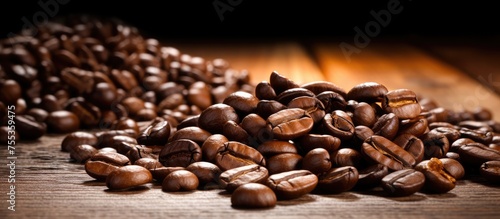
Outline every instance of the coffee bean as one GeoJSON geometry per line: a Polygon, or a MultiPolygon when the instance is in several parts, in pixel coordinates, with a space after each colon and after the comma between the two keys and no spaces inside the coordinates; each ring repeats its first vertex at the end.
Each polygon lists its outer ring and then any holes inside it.
{"type": "Polygon", "coordinates": [[[163,181],[162,186],[162,190],[166,192],[188,191],[196,190],[199,184],[198,177],[197,179],[196,175],[186,170],[177,170],[167,175],[163,181]]]}
{"type": "Polygon", "coordinates": [[[284,172],[300,169],[303,159],[299,154],[293,153],[282,153],[270,157],[266,159],[266,166],[270,174],[274,174],[284,172]]]}
{"type": "Polygon", "coordinates": [[[426,160],[421,162],[415,166],[415,170],[422,172],[425,176],[425,184],[424,186],[425,190],[434,193],[445,193],[451,190],[455,187],[456,179],[448,173],[446,172],[442,162],[436,158],[431,158],[430,160],[426,160]]]}
{"type": "Polygon", "coordinates": [[[447,173],[457,180],[458,180],[464,177],[465,173],[465,172],[464,168],[460,162],[454,159],[448,158],[440,158],[442,159],[438,159],[442,162],[445,172],[447,173]]]}
{"type": "Polygon", "coordinates": [[[285,109],[273,114],[268,117],[267,121],[271,126],[274,137],[281,140],[288,140],[292,139],[297,138],[306,134],[312,129],[313,125],[313,121],[309,115],[302,109],[296,108],[291,109],[285,109]]]}
{"type": "Polygon", "coordinates": [[[77,116],[73,113],[68,111],[56,111],[49,113],[49,114],[46,120],[47,125],[49,130],[50,130],[57,133],[67,133],[74,132],[78,130],[80,126],[80,121],[77,116]]]}
{"type": "Polygon", "coordinates": [[[220,174],[219,180],[221,187],[226,189],[227,191],[231,192],[243,185],[249,183],[264,183],[267,178],[268,178],[269,174],[267,169],[263,167],[256,164],[252,164],[250,165],[243,166],[231,169],[225,171],[220,174]]]}
{"type": "Polygon", "coordinates": [[[422,173],[413,169],[402,169],[404,170],[399,170],[391,173],[387,175],[382,179],[381,184],[382,187],[386,193],[392,196],[408,196],[413,194],[417,192],[424,186],[426,179],[425,175],[422,173]]]}
{"type": "Polygon", "coordinates": [[[341,167],[346,166],[361,167],[364,163],[364,161],[361,153],[351,148],[342,148],[330,154],[331,159],[334,166],[341,167]]]}
{"type": "Polygon", "coordinates": [[[363,125],[369,127],[373,126],[377,120],[375,111],[369,104],[362,102],[359,103],[355,105],[354,105],[352,110],[353,116],[352,118],[354,125],[358,126],[359,125],[363,125]]]}
{"type": "Polygon", "coordinates": [[[322,193],[334,194],[343,192],[348,191],[354,187],[357,182],[359,177],[358,172],[356,168],[351,166],[347,166],[343,167],[333,168],[326,172],[321,174],[318,176],[319,180],[318,182],[317,189],[322,193]]]}
{"type": "Polygon", "coordinates": [[[212,99],[210,95],[210,89],[207,84],[201,81],[199,81],[190,85],[188,91],[187,100],[194,105],[198,106],[199,108],[203,110],[207,108],[213,104],[212,99]]]}
{"type": "Polygon", "coordinates": [[[275,71],[273,71],[270,76],[270,83],[272,87],[275,91],[277,95],[278,95],[284,91],[293,88],[299,88],[299,85],[282,75],[275,71]]]}
{"type": "Polygon", "coordinates": [[[477,167],[486,162],[491,161],[500,160],[500,151],[495,150],[488,147],[480,143],[468,143],[459,147],[457,152],[459,153],[461,161],[462,161],[467,164],[477,167]]]}
{"type": "Polygon", "coordinates": [[[449,151],[453,152],[457,152],[458,154],[458,149],[462,146],[470,143],[474,143],[476,142],[468,138],[460,138],[453,142],[451,146],[449,151]]]}
{"type": "Polygon", "coordinates": [[[155,169],[163,167],[163,166],[157,159],[149,157],[143,157],[134,161],[133,164],[136,165],[141,166],[151,171],[151,170],[155,170],[155,169]]]}
{"type": "Polygon", "coordinates": [[[265,118],[267,119],[270,115],[278,112],[287,108],[285,105],[277,101],[273,100],[260,100],[258,104],[257,103],[256,113],[263,118],[265,118]]]}
{"type": "Polygon", "coordinates": [[[317,148],[308,152],[304,157],[302,163],[302,167],[303,169],[311,171],[313,173],[318,174],[324,172],[328,170],[332,167],[332,163],[330,159],[330,156],[327,150],[322,148],[317,148]]]}
{"type": "Polygon", "coordinates": [[[61,144],[61,150],[64,151],[69,152],[80,145],[87,144],[92,146],[96,146],[98,141],[97,137],[94,135],[86,132],[82,132],[78,131],[80,132],[75,132],[67,135],[63,140],[61,144]]]}
{"type": "Polygon", "coordinates": [[[201,160],[202,155],[201,153],[201,149],[197,143],[191,140],[184,139],[180,139],[171,142],[166,145],[161,151],[159,156],[159,160],[163,165],[167,167],[174,166],[186,167],[190,164],[201,160]]]}
{"type": "Polygon", "coordinates": [[[14,80],[8,79],[6,80],[0,80],[0,101],[7,105],[15,104],[16,103],[18,99],[22,97],[22,90],[21,86],[14,80]]]}
{"type": "Polygon", "coordinates": [[[373,130],[368,127],[360,125],[355,127],[355,131],[354,135],[357,142],[363,142],[368,138],[374,135],[374,134],[373,130]]]}
{"type": "Polygon", "coordinates": [[[440,158],[444,157],[445,155],[448,151],[450,147],[449,141],[448,140],[445,135],[439,132],[433,131],[427,133],[422,136],[421,137],[422,142],[424,143],[425,153],[424,159],[429,159],[433,157],[440,158]]]}
{"type": "Polygon", "coordinates": [[[101,118],[101,112],[98,107],[94,106],[94,105],[87,102],[81,101],[75,101],[70,104],[68,104],[65,108],[76,115],[83,126],[88,127],[95,127],[99,122],[101,118]]]}
{"type": "Polygon", "coordinates": [[[410,134],[402,134],[395,138],[393,142],[397,145],[404,149],[406,151],[410,153],[414,158],[416,162],[417,163],[418,163],[423,160],[425,152],[424,143],[418,138],[410,134]]]}
{"type": "Polygon", "coordinates": [[[304,153],[306,153],[316,148],[323,148],[329,152],[329,153],[333,153],[335,151],[340,147],[341,141],[339,138],[328,135],[312,134],[308,134],[299,138],[298,141],[299,144],[304,153]]]}
{"type": "Polygon", "coordinates": [[[179,130],[188,127],[196,127],[198,126],[199,114],[195,116],[191,116],[180,122],[177,126],[177,130],[179,130]]]}
{"type": "Polygon", "coordinates": [[[237,91],[237,92],[231,94],[226,98],[224,99],[223,103],[228,105],[232,107],[241,115],[247,115],[254,112],[256,110],[259,99],[251,94],[246,92],[241,91],[237,91]]]}
{"type": "Polygon", "coordinates": [[[264,185],[256,183],[249,183],[239,187],[235,190],[231,196],[231,203],[233,207],[238,208],[271,208],[275,206],[277,201],[277,198],[274,192],[268,187],[264,185]]]}
{"type": "Polygon", "coordinates": [[[317,81],[313,82],[310,82],[302,85],[301,88],[303,88],[307,89],[311,91],[316,95],[317,95],[324,92],[334,92],[340,95],[341,95],[342,98],[346,98],[347,95],[345,90],[342,88],[330,82],[326,81],[317,81]]]}
{"type": "Polygon", "coordinates": [[[85,170],[88,175],[98,180],[105,180],[108,175],[112,172],[120,167],[131,164],[129,160],[126,156],[116,153],[102,152],[98,152],[91,157],[85,164],[85,170]]]}
{"type": "Polygon", "coordinates": [[[170,142],[182,139],[186,139],[191,140],[195,142],[199,145],[203,145],[207,138],[211,137],[211,133],[198,127],[188,127],[177,131],[173,134],[169,140],[170,142]]]}
{"type": "Polygon", "coordinates": [[[296,154],[298,153],[297,149],[294,144],[291,143],[287,141],[275,140],[270,140],[272,141],[267,141],[261,144],[257,147],[257,149],[262,155],[266,157],[270,157],[276,155],[286,153],[292,153],[296,154]]]}
{"type": "Polygon", "coordinates": [[[258,139],[259,134],[262,134],[263,129],[265,128],[267,124],[265,120],[261,117],[259,115],[251,113],[244,117],[239,125],[251,136],[257,139],[258,139]]]}
{"type": "Polygon", "coordinates": [[[278,199],[292,199],[300,197],[311,192],[315,188],[318,183],[318,177],[309,171],[307,170],[294,170],[292,171],[284,172],[276,174],[270,175],[267,180],[266,185],[274,191],[278,199]]]}
{"type": "Polygon", "coordinates": [[[493,133],[489,131],[475,130],[470,129],[466,128],[460,128],[459,132],[460,132],[461,135],[459,136],[462,138],[469,138],[475,141],[485,144],[489,144],[491,141],[493,137],[493,133]]]}
{"type": "Polygon", "coordinates": [[[374,164],[358,171],[359,176],[358,181],[355,187],[359,189],[370,189],[379,185],[381,181],[385,176],[389,174],[389,170],[388,170],[387,166],[380,164],[374,164]]]}
{"type": "Polygon", "coordinates": [[[118,130],[135,130],[133,131],[137,134],[139,133],[139,129],[138,125],[136,121],[130,118],[126,117],[122,117],[122,118],[116,121],[115,122],[113,125],[113,129],[118,130]]]}
{"type": "Polygon", "coordinates": [[[79,163],[84,163],[89,159],[95,154],[98,153],[97,149],[94,147],[90,145],[86,144],[82,144],[72,148],[71,147],[70,155],[71,159],[75,159],[74,160],[79,163]]]}
{"type": "Polygon", "coordinates": [[[17,115],[14,119],[16,131],[23,139],[32,140],[33,140],[37,139],[45,134],[47,130],[47,126],[43,123],[35,121],[35,119],[29,116],[19,115],[17,115]]]}
{"type": "Polygon", "coordinates": [[[323,120],[323,126],[326,132],[342,140],[348,140],[352,138],[354,134],[354,130],[355,128],[353,123],[352,122],[351,117],[344,112],[339,110],[336,110],[330,114],[326,114],[323,120]]]}
{"type": "Polygon", "coordinates": [[[500,161],[489,161],[484,163],[483,163],[480,168],[480,173],[482,177],[484,177],[487,181],[491,182],[496,183],[500,182],[500,161]]]}
{"type": "Polygon", "coordinates": [[[417,100],[416,95],[413,91],[406,89],[400,89],[398,90],[394,90],[386,93],[384,98],[382,104],[383,109],[389,113],[394,113],[398,118],[403,119],[409,119],[417,117],[421,111],[420,105],[419,105],[417,100]]]}
{"type": "Polygon", "coordinates": [[[230,139],[228,140],[241,142],[245,144],[249,144],[253,141],[252,140],[249,134],[241,127],[235,122],[233,121],[228,121],[224,124],[223,129],[223,135],[230,139]]]}
{"type": "Polygon", "coordinates": [[[347,94],[347,99],[350,100],[354,100],[362,102],[369,102],[367,103],[376,102],[381,102],[388,91],[386,87],[382,85],[375,82],[364,82],[366,83],[359,84],[353,87],[347,94]]]}
{"type": "Polygon", "coordinates": [[[365,156],[374,161],[381,164],[386,165],[389,169],[394,170],[400,170],[408,168],[412,168],[416,163],[412,155],[400,147],[389,140],[383,137],[375,135],[365,140],[362,146],[362,152],[365,156]]]}
{"type": "Polygon", "coordinates": [[[283,104],[284,105],[288,105],[289,102],[294,99],[300,97],[313,97],[316,95],[315,94],[308,90],[304,88],[291,88],[284,91],[277,96],[275,100],[283,104]]]}
{"type": "Polygon", "coordinates": [[[141,132],[137,138],[137,142],[140,144],[149,145],[162,145],[166,144],[170,135],[171,129],[169,123],[165,120],[161,118],[157,118],[148,126],[141,132]]]}
{"type": "Polygon", "coordinates": [[[158,167],[155,169],[150,169],[150,171],[154,179],[158,182],[163,182],[166,176],[175,171],[180,170],[185,170],[185,168],[183,167],[168,167],[160,166],[162,167],[158,167]]]}
{"type": "Polygon", "coordinates": [[[199,188],[204,189],[216,188],[214,185],[218,184],[218,180],[220,175],[221,175],[221,170],[215,164],[207,162],[201,161],[193,163],[186,167],[186,169],[196,175],[199,181],[199,188]]]}
{"type": "Polygon", "coordinates": [[[448,142],[453,142],[459,139],[461,135],[459,131],[453,128],[447,127],[438,127],[430,131],[439,132],[445,135],[445,136],[448,140],[448,142]]]}
{"type": "Polygon", "coordinates": [[[429,128],[427,119],[423,118],[418,118],[414,119],[409,119],[407,123],[403,124],[403,121],[399,126],[399,134],[410,134],[415,136],[418,137],[422,135],[427,132],[429,128]]]}
{"type": "Polygon", "coordinates": [[[209,132],[214,134],[218,134],[222,133],[223,125],[228,121],[233,121],[239,124],[239,118],[235,110],[231,106],[224,104],[214,104],[206,109],[200,114],[199,123],[199,127],[209,132]]]}
{"type": "Polygon", "coordinates": [[[224,142],[223,147],[219,148],[215,158],[215,164],[223,171],[235,168],[252,164],[258,164],[264,166],[266,163],[264,157],[257,150],[242,143],[233,141],[229,141],[225,143],[224,142]]]}
{"type": "Polygon", "coordinates": [[[217,154],[221,148],[225,147],[225,143],[229,141],[225,136],[218,134],[214,134],[207,138],[205,142],[203,144],[201,148],[202,152],[202,156],[204,161],[212,162],[213,163],[215,161],[217,154]]]}
{"type": "Polygon", "coordinates": [[[151,173],[145,168],[140,166],[134,165],[130,165],[121,167],[113,171],[107,176],[106,181],[106,185],[109,189],[114,190],[119,190],[130,189],[136,187],[141,186],[152,181],[153,179],[151,173]]]}
{"type": "Polygon", "coordinates": [[[379,135],[387,138],[388,139],[394,139],[398,132],[399,126],[399,121],[397,116],[393,113],[389,113],[381,116],[373,126],[372,129],[375,135],[379,135]]]}

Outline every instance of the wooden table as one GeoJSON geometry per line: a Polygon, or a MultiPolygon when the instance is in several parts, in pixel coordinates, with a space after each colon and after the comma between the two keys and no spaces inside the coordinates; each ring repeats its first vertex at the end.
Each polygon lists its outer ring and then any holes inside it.
{"type": "MultiPolygon", "coordinates": [[[[15,156],[17,156],[15,174],[16,212],[7,211],[9,186],[8,182],[7,147],[1,147],[0,186],[1,195],[0,218],[118,218],[125,217],[150,218],[296,218],[496,218],[500,216],[500,189],[498,185],[491,185],[476,177],[459,181],[456,188],[445,194],[431,194],[417,193],[411,196],[398,198],[384,197],[380,191],[364,192],[347,192],[336,195],[307,195],[296,200],[280,201],[275,208],[264,210],[240,210],[231,208],[229,195],[220,191],[203,191],[172,193],[162,192],[159,185],[151,184],[141,189],[124,192],[109,192],[103,183],[95,181],[85,173],[82,165],[70,163],[68,154],[60,151],[60,143],[63,136],[49,135],[33,142],[18,142],[15,156]]],[[[474,43],[468,44],[456,43],[440,44],[427,40],[392,40],[376,39],[358,54],[353,54],[348,62],[338,45],[342,40],[329,40],[300,42],[288,41],[244,42],[240,41],[222,42],[173,42],[169,43],[185,53],[210,59],[219,57],[227,59],[235,69],[249,69],[253,83],[269,79],[269,74],[274,70],[300,83],[318,80],[329,80],[348,90],[356,84],[367,81],[375,81],[386,85],[389,89],[408,88],[424,96],[433,98],[442,106],[456,110],[464,109],[471,110],[479,106],[487,107],[495,113],[494,118],[500,121],[500,98],[494,91],[500,88],[499,61],[490,57],[498,57],[500,53],[489,48],[486,54],[477,51],[474,43]]]]}

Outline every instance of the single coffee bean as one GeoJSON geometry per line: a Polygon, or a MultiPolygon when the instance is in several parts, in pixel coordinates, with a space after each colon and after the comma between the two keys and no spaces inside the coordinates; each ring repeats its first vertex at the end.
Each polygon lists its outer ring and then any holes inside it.
{"type": "Polygon", "coordinates": [[[399,135],[404,134],[410,134],[415,136],[418,137],[422,135],[426,132],[428,131],[428,120],[424,118],[420,118],[416,117],[419,119],[409,119],[407,123],[403,124],[401,121],[402,124],[399,125],[399,135]]]}
{"type": "Polygon", "coordinates": [[[449,158],[455,160],[459,162],[461,161],[460,156],[458,153],[454,152],[448,152],[447,154],[446,152],[445,158],[449,158]]]}
{"type": "Polygon", "coordinates": [[[33,117],[36,121],[41,122],[45,122],[45,121],[48,116],[48,112],[40,108],[30,108],[26,114],[33,117]]]}
{"type": "Polygon", "coordinates": [[[205,142],[207,138],[211,136],[211,133],[198,127],[186,127],[186,128],[179,130],[178,130],[173,134],[169,140],[171,142],[176,140],[185,139],[191,140],[195,142],[199,145],[201,145],[205,142]]]}
{"type": "Polygon", "coordinates": [[[424,143],[425,153],[424,159],[429,159],[433,157],[440,158],[444,157],[447,152],[449,151],[450,145],[448,140],[445,135],[439,132],[433,131],[427,133],[422,136],[421,137],[422,142],[424,143]]]}
{"type": "Polygon", "coordinates": [[[124,166],[117,169],[113,171],[107,176],[106,181],[106,186],[111,190],[120,190],[129,189],[144,185],[144,184],[149,183],[153,180],[151,173],[145,168],[141,166],[133,165],[127,165],[129,166],[124,166]]]}
{"type": "Polygon", "coordinates": [[[317,189],[322,193],[334,194],[348,191],[354,187],[357,182],[359,177],[358,172],[356,168],[351,166],[346,166],[344,167],[333,168],[326,172],[321,174],[318,176],[319,180],[318,182],[317,189]]]}
{"type": "Polygon", "coordinates": [[[361,102],[369,102],[367,103],[376,102],[381,102],[388,91],[386,87],[382,85],[375,82],[364,82],[366,83],[359,84],[353,87],[347,94],[347,99],[350,100],[355,100],[361,102]]]}
{"type": "Polygon", "coordinates": [[[385,176],[381,181],[381,185],[385,192],[392,196],[408,196],[413,194],[419,191],[424,186],[426,179],[425,175],[422,173],[413,169],[402,169],[404,170],[399,170],[391,173],[385,176]]]}
{"type": "Polygon", "coordinates": [[[235,110],[231,106],[224,104],[214,104],[206,109],[200,114],[199,123],[199,127],[213,134],[222,133],[223,126],[226,122],[230,120],[239,123],[239,119],[237,114],[235,110]]]}
{"type": "Polygon", "coordinates": [[[333,166],[341,167],[346,166],[361,167],[364,161],[361,153],[351,148],[342,148],[330,154],[331,160],[332,160],[333,166]]]}
{"type": "Polygon", "coordinates": [[[137,142],[135,138],[128,136],[122,135],[118,135],[112,137],[109,143],[109,145],[104,145],[107,147],[111,147],[117,150],[118,153],[122,154],[126,154],[132,149],[137,146],[137,142]]]}
{"type": "Polygon", "coordinates": [[[437,128],[430,130],[432,131],[439,132],[445,135],[449,142],[453,142],[459,139],[461,135],[459,131],[453,128],[447,127],[437,127],[437,128]]]}
{"type": "Polygon", "coordinates": [[[339,110],[336,110],[330,114],[326,114],[323,120],[323,126],[326,132],[342,140],[348,140],[352,138],[354,134],[355,125],[352,122],[351,117],[344,112],[339,110]]]}
{"type": "Polygon", "coordinates": [[[291,80],[287,78],[275,71],[273,71],[270,76],[270,83],[272,87],[275,91],[277,95],[278,95],[284,91],[293,88],[297,88],[300,86],[291,80]]]}
{"type": "Polygon", "coordinates": [[[90,103],[82,101],[75,101],[70,104],[66,106],[66,110],[67,110],[75,114],[78,118],[82,125],[86,127],[93,127],[100,123],[99,122],[101,118],[101,112],[98,107],[97,107],[90,103]]]}
{"type": "Polygon", "coordinates": [[[481,176],[485,178],[487,181],[495,183],[499,183],[500,181],[500,161],[489,161],[484,163],[483,163],[480,168],[480,172],[481,176]]]}
{"type": "Polygon", "coordinates": [[[136,135],[139,134],[139,127],[136,121],[130,118],[126,117],[122,117],[122,118],[116,121],[113,125],[113,129],[118,130],[130,130],[128,129],[134,130],[134,131],[136,135]]]}
{"type": "Polygon", "coordinates": [[[251,94],[243,91],[238,91],[231,94],[227,97],[224,99],[223,103],[228,105],[232,107],[239,113],[242,115],[247,115],[254,112],[256,110],[259,99],[251,94]]]}
{"type": "Polygon", "coordinates": [[[379,185],[383,177],[384,177],[389,174],[389,170],[388,170],[387,166],[380,164],[374,164],[358,171],[359,176],[358,181],[355,187],[359,189],[370,189],[379,185]]]}
{"type": "Polygon", "coordinates": [[[287,108],[286,105],[274,100],[260,100],[258,104],[257,103],[256,113],[263,118],[267,119],[270,115],[271,115],[287,108]]]}
{"type": "Polygon", "coordinates": [[[419,105],[417,100],[416,95],[413,91],[406,89],[400,89],[398,90],[394,90],[386,93],[384,98],[382,102],[382,106],[385,111],[389,113],[394,113],[398,118],[403,119],[409,119],[417,117],[421,111],[420,103],[419,105]]]}
{"type": "Polygon", "coordinates": [[[459,136],[462,138],[469,138],[477,142],[483,143],[484,144],[488,144],[492,141],[493,135],[493,133],[489,131],[478,130],[474,130],[462,127],[459,131],[461,135],[459,136]]]}
{"type": "Polygon", "coordinates": [[[186,170],[177,170],[167,175],[163,181],[162,186],[162,190],[166,192],[188,191],[192,191],[197,189],[199,183],[198,179],[195,174],[186,170]]]}
{"type": "Polygon", "coordinates": [[[199,187],[202,189],[206,189],[215,188],[214,185],[219,183],[218,182],[219,176],[220,176],[222,171],[215,164],[207,162],[202,161],[193,163],[186,167],[186,169],[196,175],[199,181],[199,187]]]}
{"type": "Polygon", "coordinates": [[[70,158],[75,160],[76,162],[80,163],[84,163],[89,159],[95,154],[98,153],[97,149],[94,147],[90,145],[86,144],[82,144],[70,149],[70,158]]]}
{"type": "Polygon", "coordinates": [[[38,122],[33,118],[29,116],[23,115],[17,115],[14,119],[16,131],[16,133],[19,133],[20,137],[27,140],[34,140],[39,138],[45,134],[47,130],[47,125],[46,127],[45,123],[38,122]]]}
{"type": "Polygon", "coordinates": [[[305,110],[311,117],[314,121],[314,123],[318,123],[325,116],[325,112],[323,104],[316,98],[314,97],[305,96],[301,96],[293,99],[288,103],[287,107],[290,108],[300,108],[305,110]]]}
{"type": "Polygon", "coordinates": [[[300,197],[311,192],[315,188],[318,183],[318,177],[309,171],[307,170],[294,170],[292,171],[284,172],[276,174],[270,175],[265,184],[274,191],[278,199],[292,199],[300,197]]]}
{"type": "Polygon", "coordinates": [[[464,177],[465,173],[465,172],[464,168],[460,162],[454,159],[448,158],[440,158],[442,159],[438,159],[442,162],[445,172],[447,173],[457,180],[458,180],[464,177]]]}
{"type": "Polygon", "coordinates": [[[141,132],[140,132],[138,138],[137,136],[137,141],[139,144],[148,145],[165,145],[167,142],[171,132],[171,128],[169,123],[165,120],[159,117],[158,117],[148,126],[141,132]]]}
{"type": "Polygon", "coordinates": [[[346,91],[342,88],[338,86],[333,83],[326,81],[317,81],[313,82],[310,82],[302,85],[301,87],[307,89],[311,91],[316,95],[317,95],[324,92],[334,92],[340,94],[344,99],[347,96],[346,91]]]}
{"type": "Polygon", "coordinates": [[[239,125],[251,136],[255,138],[256,137],[261,133],[261,130],[265,128],[267,124],[265,120],[261,117],[259,115],[251,113],[244,117],[239,125]]]}
{"type": "Polygon", "coordinates": [[[274,174],[284,172],[300,169],[301,164],[303,159],[299,154],[293,153],[282,153],[270,157],[266,159],[266,166],[270,174],[274,174]]]}
{"type": "Polygon", "coordinates": [[[285,105],[288,105],[289,102],[294,99],[300,97],[313,97],[315,96],[314,93],[304,88],[292,88],[284,91],[277,96],[275,100],[285,105]]]}
{"type": "Polygon", "coordinates": [[[88,144],[86,145],[96,146],[98,141],[97,137],[94,135],[90,133],[78,131],[67,135],[63,140],[61,144],[61,150],[67,152],[75,151],[74,150],[74,148],[78,147],[79,145],[88,144]]]}
{"type": "Polygon", "coordinates": [[[150,173],[151,172],[154,179],[158,182],[163,182],[166,176],[175,171],[180,170],[185,170],[185,168],[183,167],[168,167],[160,166],[162,167],[158,167],[155,169],[150,169],[150,173]]]}
{"type": "Polygon", "coordinates": [[[304,157],[302,163],[302,167],[303,169],[311,171],[313,173],[318,174],[327,171],[332,167],[332,163],[330,159],[330,156],[327,150],[322,148],[317,148],[308,152],[304,157]]]}
{"type": "Polygon", "coordinates": [[[399,170],[408,168],[412,168],[416,163],[414,157],[409,153],[400,147],[389,140],[381,136],[375,135],[365,140],[362,146],[362,152],[365,156],[378,163],[385,165],[392,170],[399,170]]]}
{"type": "Polygon", "coordinates": [[[80,121],[77,116],[73,113],[68,111],[56,111],[49,113],[49,114],[46,120],[49,130],[50,130],[57,133],[67,133],[74,132],[78,130],[80,126],[80,121]]]}
{"type": "Polygon", "coordinates": [[[458,123],[458,126],[474,130],[488,131],[490,132],[494,130],[489,126],[487,122],[470,120],[465,120],[467,121],[462,121],[458,123]]]}
{"type": "Polygon", "coordinates": [[[393,113],[389,113],[381,116],[373,126],[372,129],[375,135],[379,135],[385,137],[390,140],[394,138],[397,134],[399,129],[399,121],[397,116],[393,113]]]}
{"type": "Polygon", "coordinates": [[[90,93],[88,98],[91,102],[97,106],[102,109],[111,109],[114,104],[113,104],[117,99],[118,94],[114,85],[106,83],[97,83],[93,89],[92,93],[90,93]]]}
{"type": "Polygon", "coordinates": [[[333,153],[335,151],[340,147],[341,141],[339,138],[328,135],[312,134],[308,134],[299,138],[298,141],[299,144],[304,153],[306,153],[316,148],[322,148],[326,149],[329,153],[333,153]]]}
{"type": "Polygon", "coordinates": [[[201,160],[202,156],[201,149],[197,143],[191,140],[184,139],[181,139],[170,142],[160,151],[159,160],[164,166],[168,167],[175,166],[186,167],[190,164],[201,160]]]}
{"type": "Polygon", "coordinates": [[[458,149],[462,146],[470,143],[474,143],[476,142],[468,138],[460,138],[453,142],[451,146],[449,151],[458,153],[458,149]]]}
{"type": "Polygon", "coordinates": [[[223,135],[230,139],[228,140],[241,142],[245,144],[250,144],[252,141],[251,136],[241,127],[235,122],[233,121],[228,121],[224,124],[223,129],[223,135]]]}
{"type": "Polygon", "coordinates": [[[359,126],[359,125],[363,125],[369,127],[373,126],[377,120],[375,110],[368,104],[364,102],[360,102],[354,106],[352,110],[353,116],[352,118],[354,125],[359,126]]]}
{"type": "Polygon", "coordinates": [[[265,159],[259,151],[240,142],[229,141],[224,143],[217,153],[215,160],[215,164],[223,171],[231,169],[242,166],[253,164],[258,164],[264,166],[266,165],[265,159]]]}
{"type": "Polygon", "coordinates": [[[413,135],[409,134],[402,134],[400,135],[394,139],[394,143],[402,148],[413,156],[416,162],[417,163],[418,163],[423,160],[425,151],[424,147],[424,143],[418,138],[413,135]]]}
{"type": "Polygon", "coordinates": [[[458,152],[460,156],[461,161],[462,161],[467,164],[477,167],[488,161],[493,161],[500,160],[500,151],[495,150],[488,147],[480,143],[470,143],[463,145],[458,148],[458,152]]]}
{"type": "Polygon", "coordinates": [[[374,134],[373,130],[368,127],[360,125],[355,127],[355,131],[354,135],[356,140],[357,141],[362,143],[363,142],[368,138],[374,135],[374,134]]]}
{"type": "Polygon", "coordinates": [[[98,180],[105,180],[108,175],[113,171],[119,168],[119,167],[129,165],[130,163],[129,159],[125,156],[117,153],[99,152],[91,157],[85,164],[85,170],[88,175],[98,180]]]}
{"type": "Polygon", "coordinates": [[[204,82],[200,81],[197,81],[189,86],[188,94],[187,96],[187,100],[194,105],[198,106],[202,110],[207,108],[213,104],[212,99],[210,93],[210,89],[208,85],[204,82]]]}
{"type": "Polygon", "coordinates": [[[231,192],[238,188],[238,187],[248,183],[264,183],[267,178],[268,178],[269,174],[267,169],[263,167],[256,164],[250,164],[252,165],[243,166],[231,169],[225,171],[220,174],[219,180],[221,187],[226,189],[227,191],[231,192]]]}
{"type": "Polygon", "coordinates": [[[297,138],[306,134],[313,128],[314,122],[310,116],[302,109],[296,108],[291,109],[286,109],[270,115],[267,121],[271,126],[274,137],[281,140],[288,140],[292,139],[297,138]]]}
{"type": "Polygon", "coordinates": [[[455,187],[456,179],[448,173],[444,167],[443,163],[437,158],[431,158],[430,160],[426,160],[421,162],[415,166],[415,170],[422,172],[425,176],[425,184],[424,186],[425,190],[434,193],[445,193],[451,190],[455,187]]]}
{"type": "Polygon", "coordinates": [[[454,128],[455,128],[455,126],[449,123],[445,122],[432,122],[434,123],[429,123],[428,127],[432,130],[433,129],[441,127],[454,128]]]}
{"type": "Polygon", "coordinates": [[[268,187],[264,185],[256,183],[249,183],[239,187],[235,190],[231,196],[231,203],[233,207],[238,208],[271,208],[275,206],[277,201],[277,198],[274,192],[268,187]]]}
{"type": "Polygon", "coordinates": [[[255,89],[255,93],[256,97],[260,100],[273,100],[276,98],[276,94],[270,83],[266,81],[261,81],[263,82],[258,83],[255,89]]]}
{"type": "Polygon", "coordinates": [[[347,105],[347,103],[343,96],[341,94],[331,91],[327,91],[317,94],[316,98],[323,103],[325,110],[325,112],[331,112],[335,110],[345,110],[347,105]]]}
{"type": "Polygon", "coordinates": [[[294,144],[291,143],[287,141],[275,140],[270,140],[272,141],[267,141],[261,144],[257,147],[257,149],[262,155],[266,157],[270,157],[276,155],[286,153],[293,153],[297,154],[298,153],[297,149],[294,144]]]}
{"type": "Polygon", "coordinates": [[[149,170],[154,170],[158,168],[163,167],[163,165],[156,159],[147,157],[143,157],[136,160],[132,163],[135,165],[141,166],[149,170]]]}
{"type": "Polygon", "coordinates": [[[7,105],[11,105],[16,103],[18,99],[22,97],[22,89],[20,85],[14,80],[8,79],[6,80],[1,80],[0,83],[0,102],[2,102],[7,105]]]}
{"type": "Polygon", "coordinates": [[[229,141],[225,136],[218,134],[214,134],[207,138],[205,142],[203,144],[201,148],[202,152],[202,157],[204,161],[211,162],[215,162],[216,157],[219,150],[224,147],[224,143],[228,142],[229,141]]]}

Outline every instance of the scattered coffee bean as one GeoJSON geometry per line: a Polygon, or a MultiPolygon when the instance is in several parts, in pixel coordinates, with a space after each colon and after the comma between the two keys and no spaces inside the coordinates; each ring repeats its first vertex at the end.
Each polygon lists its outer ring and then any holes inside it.
{"type": "Polygon", "coordinates": [[[145,168],[140,166],[134,165],[130,165],[126,166],[120,167],[113,171],[107,176],[106,181],[106,185],[109,189],[114,190],[119,190],[130,189],[139,186],[143,185],[152,181],[152,176],[150,172],[145,168]]]}
{"type": "Polygon", "coordinates": [[[277,198],[274,192],[268,187],[264,185],[256,183],[249,183],[241,186],[236,189],[231,196],[231,203],[233,207],[238,208],[271,208],[275,206],[277,202],[277,198]]]}

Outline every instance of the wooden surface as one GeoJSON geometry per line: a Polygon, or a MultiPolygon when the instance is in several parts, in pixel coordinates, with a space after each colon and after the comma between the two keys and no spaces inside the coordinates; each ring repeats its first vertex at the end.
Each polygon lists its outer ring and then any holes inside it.
{"type": "MultiPolygon", "coordinates": [[[[124,192],[109,192],[103,183],[95,181],[85,173],[83,166],[69,162],[69,154],[60,151],[60,143],[63,136],[45,136],[35,142],[18,142],[16,149],[16,212],[7,211],[8,188],[7,149],[0,146],[0,198],[0,218],[146,218],[350,218],[498,218],[500,214],[500,186],[488,184],[476,177],[458,181],[456,188],[445,194],[430,194],[418,193],[411,196],[398,198],[384,197],[380,191],[364,192],[348,192],[336,195],[307,195],[296,200],[280,201],[275,208],[263,210],[240,210],[231,208],[229,195],[220,191],[199,191],[187,193],[163,193],[159,185],[150,184],[140,189],[124,192]]],[[[373,42],[359,54],[354,54],[349,62],[345,59],[336,42],[315,42],[307,46],[294,42],[239,43],[182,43],[172,44],[183,52],[209,59],[219,57],[227,59],[235,69],[248,69],[251,73],[253,83],[268,79],[270,71],[275,70],[300,83],[318,80],[329,80],[348,90],[356,84],[367,81],[376,81],[385,85],[390,89],[409,88],[424,96],[431,97],[443,106],[455,109],[472,109],[478,106],[483,106],[494,110],[496,120],[500,120],[500,97],[488,89],[488,86],[470,76],[474,69],[470,68],[465,72],[464,67],[443,58],[428,47],[398,42],[379,42],[373,42]]],[[[467,61],[465,52],[461,59],[467,61]]]]}

